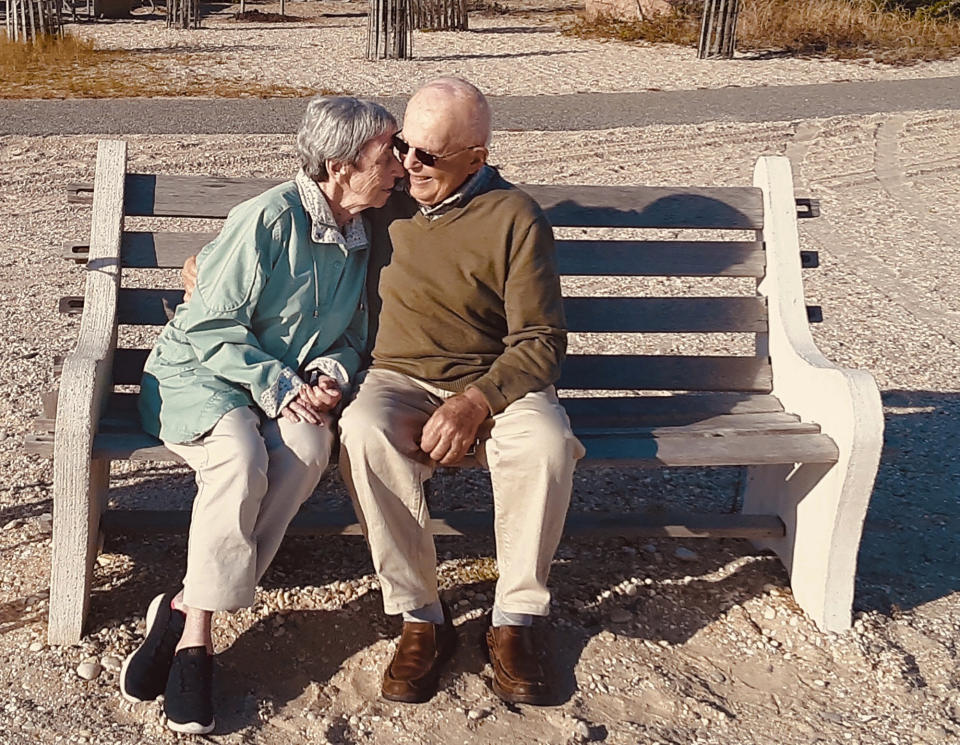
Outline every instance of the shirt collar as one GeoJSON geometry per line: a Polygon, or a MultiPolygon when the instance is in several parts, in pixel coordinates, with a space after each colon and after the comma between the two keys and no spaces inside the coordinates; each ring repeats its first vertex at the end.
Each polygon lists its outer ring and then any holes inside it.
{"type": "Polygon", "coordinates": [[[320,243],[337,243],[346,253],[370,245],[362,218],[358,215],[351,219],[344,227],[342,231],[338,226],[325,196],[313,179],[311,179],[301,168],[295,178],[301,200],[310,219],[312,241],[320,243]]]}
{"type": "Polygon", "coordinates": [[[493,167],[486,164],[472,176],[456,191],[438,204],[429,206],[420,205],[421,212],[429,219],[435,219],[455,208],[462,206],[475,196],[484,191],[496,173],[493,167]]]}

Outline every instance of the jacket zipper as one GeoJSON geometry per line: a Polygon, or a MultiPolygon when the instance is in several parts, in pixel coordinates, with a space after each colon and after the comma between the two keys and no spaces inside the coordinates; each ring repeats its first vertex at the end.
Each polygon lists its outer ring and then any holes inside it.
{"type": "Polygon", "coordinates": [[[315,308],[313,314],[313,318],[318,318],[319,312],[319,284],[318,273],[316,263],[316,258],[314,255],[313,265],[315,284],[315,308]]]}

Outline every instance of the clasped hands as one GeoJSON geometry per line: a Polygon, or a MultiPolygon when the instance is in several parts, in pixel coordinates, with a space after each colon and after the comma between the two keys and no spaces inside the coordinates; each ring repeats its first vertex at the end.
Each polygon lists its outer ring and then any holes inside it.
{"type": "Polygon", "coordinates": [[[423,427],[421,438],[420,449],[434,461],[445,466],[453,465],[463,458],[476,441],[477,433],[480,427],[490,414],[490,410],[485,398],[477,388],[469,388],[464,393],[453,396],[445,401],[432,415],[423,427]]]}
{"type": "Polygon", "coordinates": [[[302,386],[293,400],[282,409],[280,413],[283,418],[295,423],[303,421],[320,426],[324,426],[328,419],[327,415],[338,405],[342,397],[342,393],[339,384],[334,378],[323,375],[318,378],[316,385],[306,384],[302,386]]]}

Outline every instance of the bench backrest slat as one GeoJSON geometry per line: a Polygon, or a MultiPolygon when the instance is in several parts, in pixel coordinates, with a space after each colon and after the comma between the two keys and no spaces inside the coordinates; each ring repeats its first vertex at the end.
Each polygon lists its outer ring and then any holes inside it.
{"type": "Polygon", "coordinates": [[[764,273],[765,257],[762,241],[629,241],[557,240],[557,260],[560,273],[565,275],[628,276],[687,276],[762,277],[764,273]]]}
{"type": "MultiPolygon", "coordinates": [[[[607,276],[694,276],[763,277],[765,258],[763,243],[759,241],[646,241],[557,240],[556,245],[559,272],[564,275],[607,276]]],[[[127,268],[180,268],[188,257],[196,254],[218,234],[208,231],[188,233],[129,231],[124,234],[122,245],[122,265],[127,268]]],[[[77,240],[64,242],[64,257],[83,262],[88,250],[88,241],[77,240]]]]}
{"type": "MultiPolygon", "coordinates": [[[[520,185],[539,203],[554,226],[646,228],[670,227],[677,228],[758,230],[763,228],[762,192],[753,187],[708,187],[704,188],[588,185],[562,186],[535,184],[520,185]]],[[[273,179],[238,179],[172,175],[128,174],[125,204],[126,215],[137,216],[223,218],[237,204],[281,182],[273,179]]],[[[92,186],[81,184],[68,186],[68,201],[85,202],[92,196],[92,186]]]]}
{"type": "Polygon", "coordinates": [[[769,393],[772,389],[772,374],[768,359],[757,357],[612,355],[584,355],[567,356],[557,388],[580,390],[639,390],[736,391],[769,393]]]}
{"type": "MultiPolygon", "coordinates": [[[[610,355],[571,355],[565,360],[562,377],[556,387],[577,390],[641,390],[732,391],[769,393],[772,389],[772,375],[768,359],[756,357],[610,355]]],[[[115,385],[138,385],[148,349],[117,349],[113,368],[115,385]]]]}
{"type": "MultiPolygon", "coordinates": [[[[753,297],[669,297],[665,298],[643,297],[566,297],[564,303],[569,331],[586,333],[716,333],[729,332],[752,333],[765,332],[767,325],[766,305],[762,299],[753,297]]],[[[177,306],[183,301],[183,292],[179,290],[120,288],[118,300],[118,323],[124,325],[164,325],[172,318],[177,306]]],[[[83,299],[78,296],[61,299],[61,311],[75,313],[82,311],[83,299]]]]}

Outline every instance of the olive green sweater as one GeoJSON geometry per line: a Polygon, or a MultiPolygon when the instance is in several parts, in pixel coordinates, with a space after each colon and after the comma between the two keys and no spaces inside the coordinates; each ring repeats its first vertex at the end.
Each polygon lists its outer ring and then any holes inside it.
{"type": "Polygon", "coordinates": [[[496,174],[485,191],[431,221],[419,212],[410,219],[395,220],[388,230],[394,247],[391,262],[382,270],[379,288],[382,304],[372,366],[397,371],[450,391],[464,391],[469,385],[479,389],[495,414],[530,391],[540,390],[557,381],[566,347],[566,332],[552,230],[536,202],[496,174]]]}

